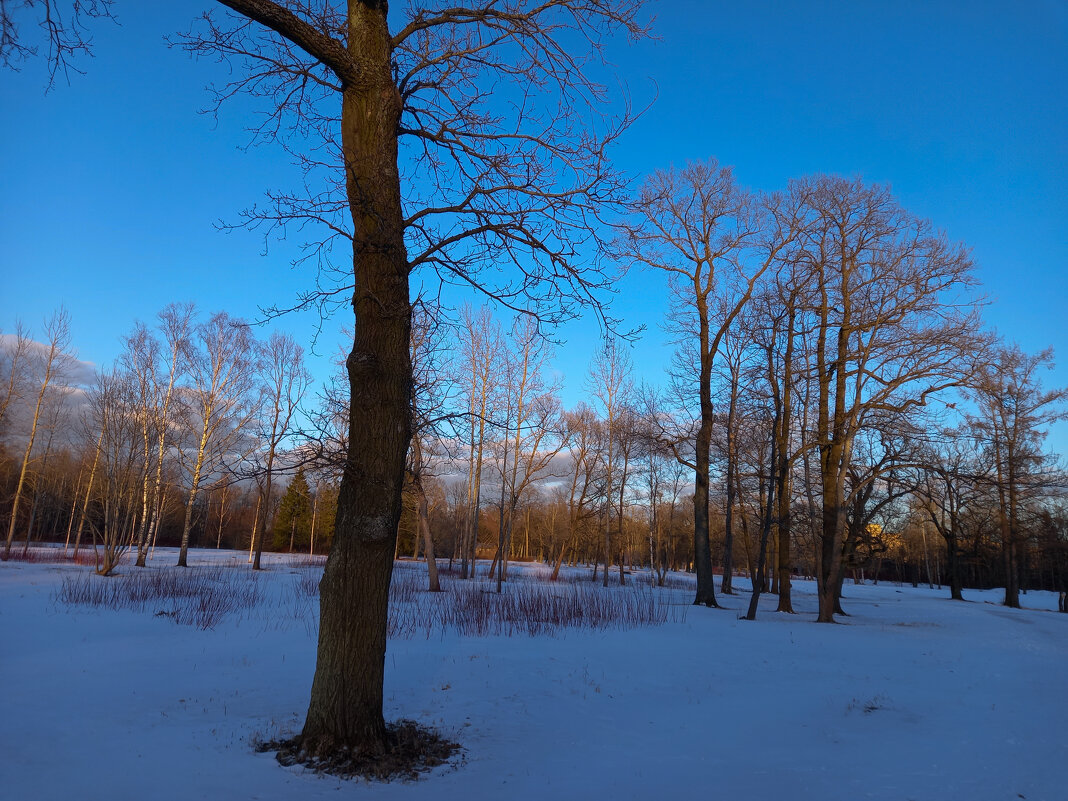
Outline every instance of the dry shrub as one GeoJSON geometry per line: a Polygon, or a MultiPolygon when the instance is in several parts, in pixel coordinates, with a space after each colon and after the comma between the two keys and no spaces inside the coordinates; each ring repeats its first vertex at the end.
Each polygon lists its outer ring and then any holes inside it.
{"type": "Polygon", "coordinates": [[[230,613],[240,610],[249,610],[259,605],[262,595],[257,576],[251,572],[225,568],[210,567],[191,570],[187,568],[140,569],[135,573],[109,577],[86,575],[64,577],[54,600],[64,604],[141,611],[151,608],[156,616],[168,617],[181,625],[191,625],[203,630],[214,628],[230,613]]]}
{"type": "Polygon", "coordinates": [[[531,636],[554,635],[565,629],[624,629],[683,620],[687,606],[673,603],[670,595],[641,585],[605,589],[588,582],[555,584],[543,577],[514,574],[498,595],[493,582],[484,580],[450,581],[443,584],[443,593],[429,593],[426,589],[426,573],[417,566],[399,565],[394,570],[390,591],[389,637],[404,638],[451,630],[469,636],[525,634],[531,636]]]}
{"type": "Polygon", "coordinates": [[[96,566],[96,558],[91,548],[81,548],[76,556],[71,552],[66,552],[62,549],[57,547],[46,547],[33,546],[23,553],[21,548],[13,549],[7,561],[41,564],[54,564],[67,563],[85,566],[96,566]]]}
{"type": "Polygon", "coordinates": [[[553,585],[534,583],[517,583],[500,594],[475,585],[461,584],[453,590],[454,602],[442,609],[441,623],[466,635],[502,634],[552,635],[561,629],[572,628],[601,630],[608,629],[625,629],[648,625],[660,625],[678,617],[676,608],[665,602],[661,595],[637,588],[603,590],[586,584],[553,585]]]}
{"type": "Polygon", "coordinates": [[[309,599],[318,597],[319,593],[319,583],[322,577],[323,571],[322,566],[316,567],[309,567],[305,566],[300,568],[297,572],[298,578],[293,586],[293,590],[298,598],[309,599]]]}
{"type": "MultiPolygon", "coordinates": [[[[688,606],[671,592],[635,581],[626,586],[605,588],[591,582],[553,583],[543,575],[517,571],[510,576],[501,593],[495,593],[495,583],[485,578],[443,581],[443,593],[428,593],[425,565],[397,563],[390,588],[389,637],[397,639],[453,632],[468,636],[504,635],[553,636],[569,629],[605,630],[664,624],[684,620],[688,606]]],[[[205,566],[194,568],[151,568],[109,578],[90,575],[65,577],[55,599],[62,604],[146,611],[173,619],[176,623],[210,630],[231,614],[265,605],[261,574],[233,567],[205,566]]],[[[286,621],[303,621],[314,636],[321,567],[305,561],[293,572],[295,579],[282,591],[282,616],[272,618],[280,625],[289,625],[286,621]]]]}
{"type": "MultiPolygon", "coordinates": [[[[665,577],[662,589],[669,589],[691,591],[696,590],[696,576],[687,574],[670,574],[665,577]]],[[[657,580],[654,574],[648,573],[643,573],[636,576],[636,582],[649,587],[657,587],[657,580]]]]}

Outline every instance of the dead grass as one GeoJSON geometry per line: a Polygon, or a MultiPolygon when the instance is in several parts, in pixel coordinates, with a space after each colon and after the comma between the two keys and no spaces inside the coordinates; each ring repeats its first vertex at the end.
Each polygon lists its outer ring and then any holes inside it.
{"type": "MultiPolygon", "coordinates": [[[[589,581],[552,582],[539,571],[515,571],[497,594],[495,582],[483,577],[469,580],[445,579],[442,593],[428,592],[425,564],[399,562],[395,567],[390,588],[389,638],[398,639],[439,635],[451,632],[464,636],[557,636],[568,630],[628,629],[684,620],[688,606],[675,592],[636,581],[606,589],[589,581]]],[[[138,569],[108,578],[87,574],[65,576],[53,599],[66,605],[138,611],[172,619],[175,623],[210,630],[237,612],[263,618],[270,625],[287,626],[298,620],[315,636],[322,566],[303,561],[287,574],[284,582],[263,579],[261,574],[239,567],[213,566],[138,569]]]]}
{"type": "Polygon", "coordinates": [[[70,605],[153,612],[154,616],[170,618],[180,625],[191,625],[203,630],[215,628],[226,616],[236,611],[253,609],[260,604],[261,594],[258,577],[250,571],[217,567],[193,568],[145,568],[133,573],[107,577],[90,574],[64,577],[55,598],[58,602],[70,605]]]}
{"type": "MultiPolygon", "coordinates": [[[[664,580],[663,589],[683,590],[693,592],[696,588],[696,576],[685,574],[668,574],[664,580]]],[[[642,573],[635,577],[635,582],[648,587],[657,587],[657,581],[655,576],[650,573],[642,573]]]]}
{"type": "Polygon", "coordinates": [[[81,548],[75,557],[72,550],[66,553],[61,548],[53,547],[30,547],[24,555],[21,547],[13,547],[10,555],[6,561],[41,564],[73,564],[96,567],[96,558],[91,548],[81,548]]]}
{"type": "MultiPolygon", "coordinates": [[[[453,632],[467,636],[499,635],[555,636],[569,629],[605,630],[657,625],[684,619],[687,606],[676,603],[670,593],[636,584],[605,589],[590,582],[555,583],[542,576],[514,573],[499,595],[495,590],[495,583],[486,579],[446,580],[440,593],[429,593],[425,568],[418,563],[399,562],[395,565],[390,590],[389,638],[399,639],[453,632]]],[[[310,600],[318,597],[318,580],[322,570],[305,569],[294,587],[294,617],[311,610],[310,600]]]]}

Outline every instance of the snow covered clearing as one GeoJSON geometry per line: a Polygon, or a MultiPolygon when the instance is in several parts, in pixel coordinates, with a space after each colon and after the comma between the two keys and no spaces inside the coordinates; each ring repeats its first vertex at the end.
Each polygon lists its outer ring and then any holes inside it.
{"type": "Polygon", "coordinates": [[[757,622],[741,621],[749,595],[721,597],[725,610],[693,608],[686,576],[672,575],[673,589],[652,589],[636,574],[627,588],[605,591],[577,570],[558,586],[542,584],[538,567],[521,566],[504,592],[527,600],[497,609],[488,583],[446,600],[421,591],[425,565],[401,562],[387,666],[386,715],[432,725],[464,746],[464,757],[416,781],[369,785],[282,767],[253,745],[298,730],[306,708],[315,659],[316,565],[273,555],[264,574],[248,572],[242,554],[192,552],[188,574],[212,587],[187,596],[169,577],[174,555],[163,551],[146,571],[157,586],[119,591],[120,578],[101,579],[82,565],[8,562],[0,566],[0,797],[12,799],[426,799],[667,798],[711,795],[755,799],[938,799],[1060,801],[1068,796],[1068,697],[1062,676],[1068,653],[1068,615],[1058,614],[1052,593],[1027,593],[1022,611],[999,607],[1000,592],[966,591],[967,603],[947,601],[948,591],[883,584],[846,587],[842,625],[815,625],[815,586],[803,581],[795,583],[795,616],[776,614],[774,596],[764,596],[757,622]],[[603,605],[594,626],[575,617],[596,596],[603,605]]]}

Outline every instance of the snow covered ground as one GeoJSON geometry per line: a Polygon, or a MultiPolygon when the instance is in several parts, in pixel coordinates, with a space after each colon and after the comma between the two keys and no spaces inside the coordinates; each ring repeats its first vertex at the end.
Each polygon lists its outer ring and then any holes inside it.
{"type": "MultiPolygon", "coordinates": [[[[1068,615],[1058,614],[1052,593],[1023,595],[1023,611],[999,607],[1000,592],[967,592],[965,604],[947,601],[948,591],[884,584],[847,587],[843,625],[816,626],[814,585],[795,583],[795,616],[775,614],[773,597],[763,598],[758,622],[741,621],[749,596],[723,597],[723,611],[690,607],[687,589],[623,591],[656,593],[669,622],[626,630],[559,629],[555,635],[463,636],[451,627],[411,627],[390,642],[387,658],[386,715],[436,726],[465,747],[464,759],[414,782],[371,784],[314,775],[254,752],[252,743],[298,730],[305,711],[314,664],[316,599],[307,596],[316,569],[273,557],[268,572],[251,578],[241,554],[191,552],[191,563],[233,565],[226,591],[240,590],[249,607],[232,610],[206,629],[176,623],[177,608],[151,601],[142,609],[115,610],[62,603],[63,579],[100,584],[85,566],[9,562],[0,566],[0,795],[4,799],[395,799],[638,799],[664,798],[997,800],[1062,801],[1068,797],[1068,691],[1063,677],[1068,651],[1068,615]]],[[[157,554],[151,571],[173,563],[172,554],[157,554]]]]}

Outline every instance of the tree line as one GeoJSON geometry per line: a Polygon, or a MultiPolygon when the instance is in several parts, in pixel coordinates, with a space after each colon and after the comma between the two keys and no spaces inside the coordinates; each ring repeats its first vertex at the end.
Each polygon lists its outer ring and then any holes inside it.
{"type": "MultiPolygon", "coordinates": [[[[280,455],[292,449],[286,443],[296,432],[298,407],[312,383],[300,347],[287,335],[277,332],[260,342],[246,323],[221,312],[202,317],[192,304],[172,304],[160,311],[153,326],[138,322],[124,339],[116,362],[79,385],[80,366],[72,354],[69,315],[61,309],[45,322],[43,343],[33,340],[22,325],[4,339],[3,362],[5,377],[0,424],[0,467],[6,502],[4,558],[20,538],[24,553],[33,540],[61,540],[76,558],[80,549],[91,545],[97,572],[108,576],[129,551],[140,567],[158,544],[179,546],[178,565],[187,566],[190,544],[248,548],[256,568],[267,536],[280,543],[277,482],[280,455]]],[[[336,496],[336,479],[317,471],[307,498],[313,503],[336,496]]],[[[319,515],[321,548],[328,542],[333,528],[330,513],[319,515]]]]}
{"type": "MultiPolygon", "coordinates": [[[[1068,524],[1063,471],[1042,442],[1047,425],[1063,415],[1066,392],[1043,390],[1040,375],[1052,353],[1029,355],[982,332],[966,256],[900,209],[885,189],[830,177],[798,181],[782,196],[758,197],[735,185],[731,172],[710,161],[650,178],[634,219],[658,220],[655,236],[636,224],[621,229],[616,253],[667,272],[673,301],[669,325],[678,346],[667,386],[637,385],[626,341],[610,338],[591,354],[582,402],[564,409],[553,367],[554,347],[532,315],[495,316],[489,307],[464,306],[455,314],[417,302],[410,345],[414,379],[411,441],[394,556],[427,557],[432,589],[439,587],[436,555],[460,580],[475,576],[477,564],[502,587],[512,560],[545,562],[553,580],[565,565],[587,565],[595,581],[625,583],[633,568],[649,568],[660,586],[673,569],[701,573],[702,556],[727,595],[738,572],[752,579],[751,616],[761,592],[777,594],[779,611],[792,611],[791,582],[798,575],[818,578],[823,618],[840,612],[845,577],[947,584],[954,599],[967,587],[1005,586],[1008,606],[1029,588],[1063,589],[1068,575],[1068,524]]],[[[257,569],[263,549],[328,554],[348,444],[349,412],[342,370],[315,392],[299,345],[282,332],[257,341],[251,326],[222,312],[202,317],[191,304],[171,304],[124,337],[122,354],[86,387],[75,386],[69,320],[62,310],[46,321],[42,343],[21,326],[4,339],[0,434],[7,535],[5,555],[36,540],[61,541],[74,556],[91,542],[98,572],[108,575],[128,550],[140,566],[158,544],[178,546],[183,566],[190,546],[244,548],[257,569]]],[[[715,589],[699,587],[696,602],[715,605],[715,589]]]]}

